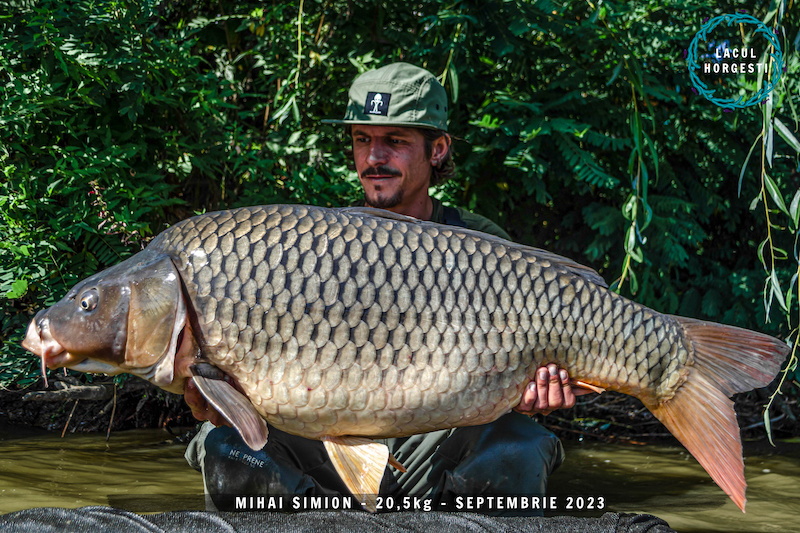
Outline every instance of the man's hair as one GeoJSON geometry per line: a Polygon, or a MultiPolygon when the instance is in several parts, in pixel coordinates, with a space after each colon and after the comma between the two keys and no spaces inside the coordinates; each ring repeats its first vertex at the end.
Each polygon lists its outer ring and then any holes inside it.
{"type": "MultiPolygon", "coordinates": [[[[440,129],[416,128],[422,133],[424,140],[424,149],[426,157],[431,157],[433,149],[433,142],[444,136],[447,142],[447,150],[438,165],[432,166],[432,173],[430,181],[430,186],[438,185],[443,183],[454,176],[456,169],[454,161],[452,157],[451,140],[445,131],[440,129]]],[[[356,169],[353,163],[352,141],[345,152],[349,160],[348,167],[352,170],[356,169]]],[[[344,129],[345,138],[351,140],[352,138],[352,125],[347,124],[344,129]]]]}

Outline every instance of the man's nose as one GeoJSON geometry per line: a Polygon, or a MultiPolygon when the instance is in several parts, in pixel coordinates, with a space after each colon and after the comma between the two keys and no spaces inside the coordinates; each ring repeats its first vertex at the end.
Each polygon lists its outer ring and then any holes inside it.
{"type": "Polygon", "coordinates": [[[383,143],[377,142],[370,143],[369,152],[367,158],[368,163],[373,166],[388,162],[388,151],[383,143]]]}

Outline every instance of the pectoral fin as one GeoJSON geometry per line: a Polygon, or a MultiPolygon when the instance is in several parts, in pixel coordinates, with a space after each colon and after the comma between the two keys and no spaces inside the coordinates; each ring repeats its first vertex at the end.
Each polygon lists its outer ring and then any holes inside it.
{"type": "Polygon", "coordinates": [[[208,364],[198,364],[191,367],[194,381],[201,393],[206,399],[239,433],[246,444],[253,450],[260,450],[266,445],[268,438],[268,429],[265,421],[259,414],[249,400],[231,384],[224,380],[224,373],[215,367],[208,364]]]}
{"type": "MultiPolygon", "coordinates": [[[[377,497],[384,472],[391,455],[387,446],[362,437],[324,437],[322,441],[335,468],[347,487],[354,496],[361,498],[361,502],[365,509],[371,512],[377,512],[377,497]]],[[[399,464],[392,456],[394,463],[399,464]]]]}

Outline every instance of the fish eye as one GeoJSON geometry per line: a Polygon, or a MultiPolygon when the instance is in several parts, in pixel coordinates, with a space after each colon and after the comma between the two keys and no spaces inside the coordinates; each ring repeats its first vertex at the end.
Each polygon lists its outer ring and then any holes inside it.
{"type": "Polygon", "coordinates": [[[94,310],[97,305],[99,300],[99,296],[97,290],[93,288],[86,291],[81,297],[79,304],[82,310],[89,312],[94,310]]]}

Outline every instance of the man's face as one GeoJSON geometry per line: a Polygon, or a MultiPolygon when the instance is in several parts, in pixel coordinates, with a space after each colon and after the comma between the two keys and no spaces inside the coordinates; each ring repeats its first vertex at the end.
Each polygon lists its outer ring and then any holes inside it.
{"type": "Polygon", "coordinates": [[[387,126],[353,125],[352,130],[353,153],[355,165],[363,188],[368,206],[387,209],[400,213],[411,214],[411,207],[427,200],[429,183],[432,171],[431,161],[434,156],[426,156],[423,135],[415,128],[387,126]]]}

